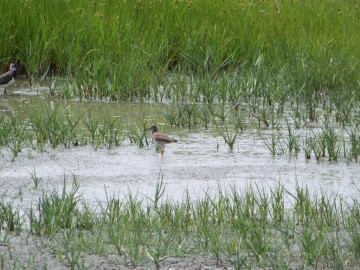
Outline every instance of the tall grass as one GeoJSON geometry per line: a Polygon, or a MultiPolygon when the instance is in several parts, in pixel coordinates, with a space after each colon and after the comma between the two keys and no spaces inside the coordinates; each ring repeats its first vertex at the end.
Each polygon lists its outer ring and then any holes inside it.
{"type": "MultiPolygon", "coordinates": [[[[243,78],[253,75],[258,79],[249,85],[252,91],[270,101],[276,98],[281,103],[288,98],[277,91],[285,86],[287,90],[295,95],[299,89],[303,89],[301,96],[307,99],[308,118],[315,119],[313,98],[319,99],[323,91],[329,93],[334,102],[340,93],[346,94],[352,92],[358,100],[358,90],[359,48],[357,4],[350,1],[265,1],[214,1],[210,3],[201,1],[139,1],[135,3],[115,0],[95,2],[78,0],[68,2],[58,0],[49,2],[27,1],[21,6],[11,1],[4,1],[1,8],[2,27],[0,31],[1,40],[0,65],[4,70],[12,60],[20,64],[22,73],[26,73],[31,83],[36,77],[53,74],[65,76],[72,87],[63,90],[64,97],[76,96],[80,98],[108,98],[112,100],[129,100],[147,98],[159,99],[159,86],[167,86],[167,77],[173,73],[202,79],[194,90],[200,94],[206,102],[213,102],[218,95],[224,97],[223,87],[216,88],[217,77],[233,73],[243,78]],[[259,66],[259,55],[262,60],[259,66]]],[[[346,106],[338,105],[338,110],[347,118],[348,112],[346,106]]],[[[237,95],[231,95],[231,99],[237,99],[237,95]]]]}

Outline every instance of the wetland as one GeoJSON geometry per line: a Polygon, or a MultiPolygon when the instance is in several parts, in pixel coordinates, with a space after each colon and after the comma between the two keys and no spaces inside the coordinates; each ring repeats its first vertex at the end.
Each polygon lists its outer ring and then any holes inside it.
{"type": "Polygon", "coordinates": [[[9,87],[7,96],[0,96],[0,269],[358,269],[360,264],[360,226],[359,181],[360,127],[359,4],[353,1],[249,1],[157,1],[84,1],[84,0],[27,1],[5,1],[0,6],[2,25],[0,32],[0,68],[5,72],[12,61],[19,67],[15,85],[9,87]],[[177,143],[166,145],[163,157],[146,131],[155,122],[161,131],[176,139],[177,143]]]}
{"type": "Polygon", "coordinates": [[[174,123],[181,123],[180,113],[184,108],[177,109],[172,103],[91,101],[65,101],[51,96],[50,89],[45,87],[33,93],[24,85],[1,99],[2,140],[0,173],[1,205],[2,269],[28,268],[85,269],[103,268],[140,269],[156,268],[165,269],[245,269],[261,267],[298,269],[306,265],[320,269],[356,268],[358,255],[359,169],[350,134],[332,115],[324,116],[328,110],[317,109],[318,121],[309,121],[304,118],[294,119],[291,105],[285,108],[282,114],[269,110],[273,118],[267,126],[263,119],[248,113],[250,107],[243,102],[238,109],[231,105],[222,108],[220,104],[209,106],[201,103],[193,105],[191,126],[170,124],[168,119],[179,119],[174,123]],[[175,144],[167,145],[164,156],[160,155],[145,129],[155,122],[165,132],[179,141],[175,144]],[[202,121],[204,107],[209,111],[209,121],[206,125],[202,121]],[[321,152],[320,159],[315,152],[318,146],[321,152]],[[331,149],[337,150],[332,158],[331,149]]]}

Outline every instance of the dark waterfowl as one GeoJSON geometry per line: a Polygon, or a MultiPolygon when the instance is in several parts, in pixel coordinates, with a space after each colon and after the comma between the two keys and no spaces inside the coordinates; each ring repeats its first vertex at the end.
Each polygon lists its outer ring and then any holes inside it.
{"type": "Polygon", "coordinates": [[[14,83],[15,82],[15,78],[17,70],[17,68],[16,64],[12,63],[10,65],[10,70],[5,73],[1,75],[0,76],[0,87],[1,85],[4,89],[4,95],[7,95],[7,87],[14,83]]]}

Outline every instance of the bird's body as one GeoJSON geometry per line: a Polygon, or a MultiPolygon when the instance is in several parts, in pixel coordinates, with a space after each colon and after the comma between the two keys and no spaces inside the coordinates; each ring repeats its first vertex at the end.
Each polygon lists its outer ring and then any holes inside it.
{"type": "Polygon", "coordinates": [[[146,130],[152,130],[152,136],[155,142],[160,148],[161,155],[165,154],[164,153],[164,150],[165,144],[174,143],[175,143],[178,141],[174,139],[163,133],[158,132],[157,126],[156,125],[152,125],[149,129],[146,130]]]}
{"type": "Polygon", "coordinates": [[[10,66],[10,70],[5,73],[1,75],[0,76],[0,86],[4,88],[4,95],[7,95],[7,87],[15,82],[15,78],[17,70],[17,68],[16,64],[11,63],[10,66]]]}

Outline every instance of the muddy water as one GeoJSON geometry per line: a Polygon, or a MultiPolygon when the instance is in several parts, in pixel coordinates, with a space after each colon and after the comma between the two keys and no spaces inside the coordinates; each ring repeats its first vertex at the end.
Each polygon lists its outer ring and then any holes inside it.
{"type": "MultiPolygon", "coordinates": [[[[202,197],[208,192],[214,195],[219,187],[226,189],[233,187],[244,189],[252,184],[265,189],[276,186],[280,182],[289,192],[294,192],[297,185],[308,187],[310,192],[319,193],[320,191],[335,192],[344,197],[355,196],[360,187],[359,164],[340,161],[338,163],[307,161],[301,153],[297,158],[284,155],[272,157],[264,142],[264,135],[255,130],[247,129],[237,137],[235,149],[231,151],[216,132],[211,130],[189,130],[185,128],[173,128],[163,125],[155,104],[125,104],[100,102],[66,103],[55,101],[55,106],[70,106],[72,113],[78,113],[77,110],[86,110],[100,113],[109,108],[127,123],[145,118],[149,121],[157,120],[160,129],[166,129],[167,133],[178,140],[177,144],[167,145],[163,157],[152,147],[140,148],[126,140],[121,146],[110,149],[95,149],[90,145],[65,149],[49,149],[43,153],[28,149],[24,150],[15,161],[11,162],[6,150],[2,149],[3,157],[0,157],[0,188],[2,197],[8,200],[17,200],[19,204],[28,205],[35,203],[44,190],[61,189],[65,180],[69,189],[75,176],[80,184],[79,193],[89,202],[106,201],[108,196],[124,197],[130,192],[141,197],[148,196],[153,197],[157,180],[162,179],[166,189],[165,196],[173,200],[181,200],[186,189],[193,198],[202,197]],[[38,189],[34,189],[34,183],[31,175],[36,175],[41,180],[38,189]]],[[[0,97],[1,107],[11,108],[5,112],[11,115],[12,111],[21,111],[24,107],[31,106],[37,107],[51,102],[47,96],[16,96],[0,97]]]]}

